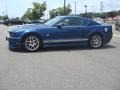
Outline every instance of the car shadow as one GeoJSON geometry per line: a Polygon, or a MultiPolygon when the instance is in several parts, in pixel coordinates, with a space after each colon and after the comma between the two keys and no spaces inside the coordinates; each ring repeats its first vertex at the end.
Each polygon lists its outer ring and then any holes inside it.
{"type": "Polygon", "coordinates": [[[54,47],[44,48],[38,51],[34,52],[28,52],[24,50],[19,50],[21,49],[18,50],[14,49],[10,49],[10,51],[20,53],[34,53],[47,52],[53,52],[58,51],[56,52],[60,51],[58,52],[62,51],[71,52],[69,51],[74,51],[87,50],[97,50],[110,49],[117,48],[115,46],[111,45],[104,45],[104,46],[98,49],[94,49],[90,48],[87,46],[78,46],[64,47],[54,47]]]}

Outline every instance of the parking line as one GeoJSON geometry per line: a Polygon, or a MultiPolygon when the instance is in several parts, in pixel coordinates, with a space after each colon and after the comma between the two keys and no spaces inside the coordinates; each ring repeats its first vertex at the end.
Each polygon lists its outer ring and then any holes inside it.
{"type": "Polygon", "coordinates": [[[113,34],[114,37],[119,37],[120,39],[120,35],[116,34],[113,34]]]}

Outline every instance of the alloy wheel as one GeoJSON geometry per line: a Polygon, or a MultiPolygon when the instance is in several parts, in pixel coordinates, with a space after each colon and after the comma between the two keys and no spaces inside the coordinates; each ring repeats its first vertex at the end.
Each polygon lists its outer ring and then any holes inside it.
{"type": "Polygon", "coordinates": [[[34,36],[30,36],[26,38],[25,43],[25,48],[29,51],[35,51],[39,49],[40,45],[40,39],[39,41],[38,37],[34,36]]]}
{"type": "Polygon", "coordinates": [[[99,48],[100,47],[102,43],[102,39],[100,35],[93,35],[90,42],[91,46],[91,47],[95,48],[99,48]]]}

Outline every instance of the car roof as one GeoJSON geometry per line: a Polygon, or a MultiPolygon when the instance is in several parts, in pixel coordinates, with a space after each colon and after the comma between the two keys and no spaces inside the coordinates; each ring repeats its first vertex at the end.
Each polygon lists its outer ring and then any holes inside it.
{"type": "Polygon", "coordinates": [[[80,18],[86,20],[92,20],[92,19],[79,16],[74,16],[70,15],[72,16],[59,16],[57,17],[69,18],[80,18]]]}

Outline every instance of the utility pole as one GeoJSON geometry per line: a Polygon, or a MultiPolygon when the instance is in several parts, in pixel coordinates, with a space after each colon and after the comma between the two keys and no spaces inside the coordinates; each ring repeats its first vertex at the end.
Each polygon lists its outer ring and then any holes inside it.
{"type": "Polygon", "coordinates": [[[75,3],[75,16],[76,14],[76,1],[75,3]]]}
{"type": "Polygon", "coordinates": [[[87,13],[87,5],[84,6],[86,10],[85,11],[86,15],[87,13]]]}
{"type": "Polygon", "coordinates": [[[66,0],[64,0],[64,16],[66,13],[66,0]]]}
{"type": "Polygon", "coordinates": [[[102,14],[103,12],[103,7],[104,9],[103,1],[101,1],[100,4],[100,10],[102,14]]]}
{"type": "Polygon", "coordinates": [[[7,17],[8,15],[8,10],[6,5],[5,10],[7,17]]]}
{"type": "Polygon", "coordinates": [[[83,6],[85,7],[85,17],[87,17],[87,5],[83,6]]]}

